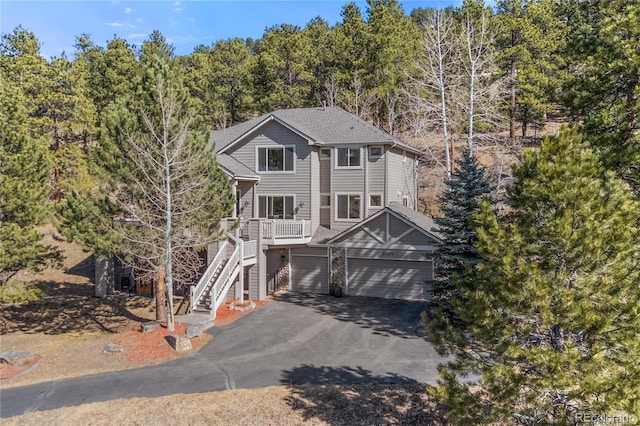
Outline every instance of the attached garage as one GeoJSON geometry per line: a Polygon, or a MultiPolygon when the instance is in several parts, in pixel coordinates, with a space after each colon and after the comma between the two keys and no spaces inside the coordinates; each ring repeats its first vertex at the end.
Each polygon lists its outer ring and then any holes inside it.
{"type": "Polygon", "coordinates": [[[419,300],[428,300],[430,293],[428,281],[433,280],[433,253],[440,241],[430,230],[433,226],[432,219],[393,202],[390,206],[371,216],[366,220],[343,232],[330,241],[332,249],[343,249],[345,260],[345,277],[344,290],[346,295],[419,300]]]}
{"type": "Polygon", "coordinates": [[[428,296],[428,285],[426,281],[432,277],[432,260],[420,261],[390,260],[382,259],[366,259],[347,257],[347,286],[346,293],[350,295],[361,296],[418,300],[426,300],[428,296]]]}
{"type": "Polygon", "coordinates": [[[290,251],[290,291],[308,293],[328,293],[329,265],[327,248],[322,247],[318,248],[304,247],[306,248],[292,248],[290,251]]]}

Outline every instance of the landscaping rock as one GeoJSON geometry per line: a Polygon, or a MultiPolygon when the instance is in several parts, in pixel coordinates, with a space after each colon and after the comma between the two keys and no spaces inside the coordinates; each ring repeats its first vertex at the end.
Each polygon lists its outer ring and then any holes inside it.
{"type": "Polygon", "coordinates": [[[191,342],[188,338],[180,336],[174,335],[167,336],[167,340],[173,349],[178,352],[190,350],[192,347],[191,342]]]}
{"type": "Polygon", "coordinates": [[[202,333],[203,332],[203,328],[201,326],[197,325],[190,325],[186,330],[186,338],[190,339],[195,337],[199,337],[202,333]]]}
{"type": "Polygon", "coordinates": [[[149,321],[141,324],[142,332],[144,332],[149,331],[155,329],[160,328],[160,324],[158,322],[154,321],[149,321]]]}
{"type": "Polygon", "coordinates": [[[108,343],[103,349],[103,353],[123,353],[124,351],[124,347],[113,343],[108,343]]]}

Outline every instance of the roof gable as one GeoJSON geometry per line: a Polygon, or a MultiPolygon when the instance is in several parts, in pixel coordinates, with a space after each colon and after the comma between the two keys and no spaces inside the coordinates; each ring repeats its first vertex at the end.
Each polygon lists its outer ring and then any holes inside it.
{"type": "MultiPolygon", "coordinates": [[[[387,206],[375,214],[347,229],[328,241],[328,244],[334,245],[353,244],[362,244],[368,242],[372,244],[377,245],[381,248],[391,248],[396,245],[417,246],[433,246],[441,243],[440,239],[428,229],[415,222],[406,215],[397,212],[389,206],[387,206]]],[[[422,223],[425,224],[431,219],[425,216],[428,220],[422,223]]],[[[419,213],[415,212],[416,215],[424,216],[419,213]]]]}

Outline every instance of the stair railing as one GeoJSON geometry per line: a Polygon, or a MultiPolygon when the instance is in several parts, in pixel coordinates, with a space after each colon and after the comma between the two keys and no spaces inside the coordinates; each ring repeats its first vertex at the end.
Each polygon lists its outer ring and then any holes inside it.
{"type": "Polygon", "coordinates": [[[228,242],[225,240],[219,248],[217,253],[213,260],[208,266],[206,270],[198,282],[196,286],[192,286],[190,290],[190,312],[194,309],[205,291],[208,285],[214,277],[215,273],[223,262],[228,242]]]}
{"type": "Polygon", "coordinates": [[[235,243],[235,248],[229,259],[217,278],[210,291],[211,309],[211,313],[215,319],[217,309],[218,309],[226,299],[226,295],[229,290],[241,267],[242,249],[243,241],[234,237],[229,234],[229,238],[235,243]]]}

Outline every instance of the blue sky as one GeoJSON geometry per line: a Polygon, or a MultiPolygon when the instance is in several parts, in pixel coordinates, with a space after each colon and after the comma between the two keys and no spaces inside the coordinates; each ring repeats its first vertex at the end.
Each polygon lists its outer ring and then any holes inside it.
{"type": "MultiPolygon", "coordinates": [[[[125,39],[131,44],[140,45],[154,29],[159,30],[175,48],[178,55],[191,53],[199,44],[210,45],[218,40],[236,37],[260,39],[266,27],[284,23],[303,26],[316,16],[322,16],[331,26],[341,21],[340,11],[349,0],[245,0],[241,1],[221,0],[186,1],[62,1],[0,0],[0,33],[10,33],[18,24],[34,33],[40,42],[42,55],[46,58],[59,55],[64,51],[71,57],[74,51],[75,36],[85,33],[89,33],[94,43],[103,46],[116,35],[125,39]]],[[[406,14],[418,7],[443,7],[451,4],[458,7],[462,0],[441,0],[401,1],[406,14]]],[[[365,12],[367,1],[355,1],[365,12]]]]}

